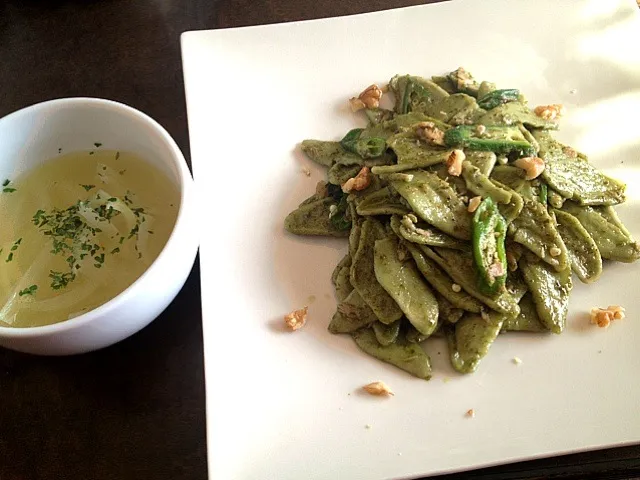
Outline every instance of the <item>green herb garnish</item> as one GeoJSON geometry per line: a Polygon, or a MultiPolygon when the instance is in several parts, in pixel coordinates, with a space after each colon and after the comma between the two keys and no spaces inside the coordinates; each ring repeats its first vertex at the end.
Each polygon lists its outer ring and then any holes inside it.
{"type": "Polygon", "coordinates": [[[90,191],[91,189],[95,188],[95,185],[88,185],[80,184],[80,186],[82,186],[86,191],[90,191]]]}
{"type": "Polygon", "coordinates": [[[75,280],[76,276],[75,273],[71,272],[64,273],[51,270],[49,276],[52,280],[51,285],[50,285],[52,289],[57,290],[66,287],[71,281],[75,280]]]}
{"type": "Polygon", "coordinates": [[[18,292],[18,295],[21,297],[25,295],[34,295],[38,288],[38,286],[34,284],[18,292]]]}

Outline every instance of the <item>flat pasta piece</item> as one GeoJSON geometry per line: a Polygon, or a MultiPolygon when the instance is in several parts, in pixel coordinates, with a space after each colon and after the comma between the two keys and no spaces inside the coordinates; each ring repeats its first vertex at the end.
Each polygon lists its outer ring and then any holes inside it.
{"type": "Polygon", "coordinates": [[[577,218],[566,212],[559,210],[553,210],[557,224],[557,228],[566,246],[571,265],[573,271],[583,283],[591,283],[597,280],[602,272],[602,259],[596,243],[589,233],[582,225],[577,218]]]}
{"type": "Polygon", "coordinates": [[[397,157],[398,166],[383,167],[379,167],[373,172],[378,174],[383,173],[391,173],[396,168],[401,168],[402,164],[416,168],[422,168],[445,162],[452,151],[443,147],[433,147],[420,140],[413,131],[397,133],[387,140],[388,146],[393,150],[397,157]]]}
{"type": "Polygon", "coordinates": [[[388,237],[382,224],[369,216],[362,224],[358,248],[352,259],[351,274],[351,283],[370,307],[381,322],[389,324],[399,319],[403,314],[401,309],[378,281],[376,277],[374,266],[374,252],[376,240],[388,237]]]}
{"type": "Polygon", "coordinates": [[[568,201],[563,204],[562,210],[573,215],[581,224],[594,240],[602,257],[606,259],[627,263],[633,262],[640,258],[640,247],[637,242],[633,240],[626,229],[619,222],[610,209],[600,207],[580,206],[572,202],[568,201]]]}
{"type": "Polygon", "coordinates": [[[567,268],[562,271],[557,271],[547,264],[525,255],[519,263],[520,270],[532,296],[541,323],[552,332],[559,334],[564,330],[568,311],[569,295],[572,288],[571,269],[567,268]]]}
{"type": "Polygon", "coordinates": [[[490,347],[499,334],[506,316],[496,312],[491,312],[483,316],[469,313],[456,323],[454,328],[446,333],[450,352],[450,360],[455,370],[461,373],[471,373],[475,371],[480,361],[488,352],[490,347]]]}
{"type": "Polygon", "coordinates": [[[364,301],[357,291],[353,290],[344,300],[339,303],[336,311],[328,327],[329,331],[334,334],[341,333],[349,333],[377,321],[377,318],[369,306],[364,301]]]}
{"type": "Polygon", "coordinates": [[[478,119],[476,123],[484,125],[513,125],[524,124],[525,126],[540,129],[558,129],[557,122],[546,120],[538,116],[525,105],[519,102],[510,102],[498,106],[488,111],[478,119]]]}
{"type": "Polygon", "coordinates": [[[570,159],[568,160],[547,160],[542,176],[551,187],[566,198],[575,200],[584,205],[614,205],[624,202],[626,185],[605,175],[586,161],[579,159],[570,159]]]}
{"type": "Polygon", "coordinates": [[[484,175],[489,176],[491,173],[496,163],[497,159],[495,152],[481,151],[469,151],[465,152],[466,156],[466,160],[480,171],[484,175]]]}
{"type": "Polygon", "coordinates": [[[439,294],[450,302],[453,306],[470,312],[479,313],[484,305],[464,290],[454,287],[455,283],[447,273],[434,261],[426,255],[416,246],[407,243],[406,245],[418,268],[424,277],[439,294]]]}
{"type": "Polygon", "coordinates": [[[501,291],[495,296],[490,296],[486,295],[480,291],[475,274],[474,260],[471,253],[440,248],[432,248],[425,246],[417,247],[429,258],[433,260],[465,291],[492,309],[506,314],[513,317],[519,313],[518,301],[512,294],[507,291],[501,291]]]}
{"type": "Polygon", "coordinates": [[[375,322],[372,324],[372,328],[375,334],[377,340],[379,344],[384,346],[389,345],[393,343],[397,340],[401,325],[402,319],[387,325],[380,322],[375,322]]]}
{"type": "Polygon", "coordinates": [[[545,168],[542,173],[542,178],[557,192],[566,198],[574,200],[582,205],[614,205],[624,202],[626,185],[605,175],[587,161],[579,157],[577,153],[553,139],[547,132],[532,132],[540,146],[539,156],[545,161],[545,168]]]}
{"type": "Polygon", "coordinates": [[[471,225],[471,218],[466,206],[447,182],[441,179],[434,173],[418,170],[411,171],[411,181],[391,180],[390,184],[408,203],[416,214],[425,221],[447,234],[459,239],[466,240],[470,239],[471,225]]]}
{"type": "Polygon", "coordinates": [[[479,168],[476,167],[469,162],[465,161],[462,167],[462,176],[466,184],[467,189],[474,194],[485,198],[489,197],[498,204],[498,209],[508,223],[512,222],[521,213],[523,206],[523,199],[518,193],[506,186],[502,185],[481,172],[479,168]]]}
{"type": "Polygon", "coordinates": [[[414,327],[424,335],[430,335],[436,329],[438,318],[438,302],[419,272],[412,259],[399,260],[398,255],[399,241],[393,236],[375,241],[374,265],[376,278],[380,284],[394,300],[414,327]]]}
{"type": "Polygon", "coordinates": [[[455,324],[466,312],[462,309],[456,307],[443,296],[441,295],[436,295],[437,300],[438,304],[439,313],[438,320],[438,324],[441,325],[446,322],[446,323],[455,324]]]}
{"type": "Polygon", "coordinates": [[[502,326],[501,332],[515,331],[534,332],[547,332],[549,331],[542,323],[539,318],[531,293],[527,293],[520,301],[520,313],[518,316],[510,318],[506,318],[502,326]]]}
{"type": "Polygon", "coordinates": [[[354,177],[358,174],[361,169],[360,165],[344,165],[340,163],[335,163],[328,171],[327,176],[329,183],[336,185],[342,185],[349,179],[354,177]]]}
{"type": "Polygon", "coordinates": [[[350,282],[350,275],[351,257],[347,254],[337,265],[332,275],[332,282],[335,288],[336,296],[339,302],[341,302],[346,299],[348,295],[352,292],[353,288],[350,282]]]}
{"type": "Polygon", "coordinates": [[[411,218],[397,215],[393,215],[390,219],[390,225],[393,231],[400,237],[412,243],[432,246],[436,246],[464,250],[469,250],[469,244],[460,240],[454,238],[421,221],[413,223],[411,218]]]}
{"type": "Polygon", "coordinates": [[[291,233],[298,235],[328,236],[337,237],[347,237],[349,234],[349,229],[338,229],[330,219],[330,207],[337,204],[333,198],[327,197],[306,204],[299,207],[287,216],[284,223],[285,229],[291,233]]]}
{"type": "Polygon", "coordinates": [[[301,148],[308,158],[317,163],[324,166],[329,167],[333,166],[336,162],[340,161],[344,163],[348,163],[347,159],[352,159],[353,162],[358,162],[358,156],[346,151],[340,144],[340,142],[330,141],[325,141],[308,139],[303,141],[301,144],[301,148]]]}
{"type": "Polygon", "coordinates": [[[366,328],[352,333],[355,342],[360,349],[366,353],[382,361],[393,365],[407,372],[416,377],[427,380],[431,379],[432,373],[430,360],[428,356],[419,345],[412,343],[400,343],[398,342],[385,346],[380,345],[372,329],[366,328]]]}
{"type": "Polygon", "coordinates": [[[514,241],[522,245],[558,271],[564,270],[570,266],[566,248],[553,219],[549,214],[545,206],[536,201],[526,200],[521,213],[510,225],[508,231],[514,241]]]}
{"type": "Polygon", "coordinates": [[[496,165],[491,172],[490,178],[495,181],[510,188],[515,191],[518,191],[526,181],[525,176],[525,172],[523,169],[509,165],[496,165]]]}
{"type": "Polygon", "coordinates": [[[410,211],[401,200],[401,197],[395,193],[388,187],[384,187],[363,197],[359,202],[357,206],[357,214],[362,216],[379,215],[390,215],[394,214],[403,215],[410,211]]]}

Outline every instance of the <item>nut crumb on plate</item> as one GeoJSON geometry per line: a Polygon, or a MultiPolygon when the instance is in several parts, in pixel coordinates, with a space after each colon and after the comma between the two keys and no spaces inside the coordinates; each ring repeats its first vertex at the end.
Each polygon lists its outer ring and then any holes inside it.
{"type": "Polygon", "coordinates": [[[513,357],[513,359],[512,360],[514,364],[518,365],[522,363],[522,360],[518,357],[513,357]]]}
{"type": "Polygon", "coordinates": [[[287,327],[293,331],[297,330],[301,328],[305,325],[307,317],[308,307],[309,306],[305,306],[304,308],[293,311],[288,314],[284,316],[284,320],[287,327]]]}
{"type": "Polygon", "coordinates": [[[311,172],[309,168],[307,167],[303,167],[302,169],[302,173],[303,173],[308,177],[312,176],[311,175],[311,172]]]}
{"type": "Polygon", "coordinates": [[[475,414],[474,409],[470,409],[466,412],[466,416],[472,418],[476,415],[475,414]]]}
{"type": "Polygon", "coordinates": [[[381,381],[377,381],[363,386],[363,389],[369,394],[378,396],[391,395],[395,395],[388,385],[381,381]]]}
{"type": "Polygon", "coordinates": [[[625,309],[618,305],[610,305],[605,309],[597,307],[592,308],[590,314],[591,323],[597,325],[602,328],[607,328],[613,320],[620,320],[625,318],[625,309]]]}

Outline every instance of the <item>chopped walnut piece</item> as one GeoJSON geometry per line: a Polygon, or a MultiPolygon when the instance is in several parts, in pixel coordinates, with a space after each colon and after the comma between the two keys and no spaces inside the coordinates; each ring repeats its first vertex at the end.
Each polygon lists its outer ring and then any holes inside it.
{"type": "Polygon", "coordinates": [[[543,172],[545,168],[545,164],[544,160],[538,157],[525,157],[517,159],[512,164],[522,169],[525,171],[525,177],[528,181],[536,178],[543,172]]]}
{"type": "Polygon", "coordinates": [[[293,331],[297,330],[301,328],[305,325],[307,317],[308,308],[306,305],[304,308],[293,311],[288,314],[284,316],[284,320],[287,327],[293,331]]]}
{"type": "Polygon", "coordinates": [[[416,134],[428,143],[435,146],[444,146],[444,131],[440,130],[433,122],[423,121],[425,122],[420,122],[415,125],[416,134]]]}
{"type": "Polygon", "coordinates": [[[545,120],[554,120],[560,117],[566,113],[564,106],[560,104],[552,104],[550,105],[545,105],[539,106],[534,109],[534,113],[545,120]]]}
{"type": "Polygon", "coordinates": [[[389,395],[393,396],[394,394],[392,390],[385,383],[381,381],[377,381],[363,386],[363,389],[368,393],[372,395],[380,396],[389,395]]]}
{"type": "Polygon", "coordinates": [[[482,200],[482,196],[477,196],[470,199],[469,202],[467,210],[471,213],[475,212],[479,206],[482,200]]]}
{"type": "Polygon", "coordinates": [[[357,98],[354,97],[349,100],[353,112],[366,108],[379,108],[379,102],[382,96],[383,92],[376,84],[372,84],[359,94],[357,98]]]}
{"type": "Polygon", "coordinates": [[[462,162],[465,160],[466,156],[462,150],[456,149],[455,148],[449,156],[446,163],[447,167],[447,171],[450,175],[455,176],[460,176],[462,169],[462,162]]]}
{"type": "Polygon", "coordinates": [[[371,181],[371,176],[369,168],[365,166],[359,172],[356,176],[347,180],[342,186],[342,191],[345,193],[349,193],[354,190],[359,191],[366,189],[370,185],[371,181]]]}
{"type": "Polygon", "coordinates": [[[552,257],[556,257],[560,255],[561,255],[562,251],[559,247],[554,247],[556,246],[549,248],[549,252],[552,257]]]}
{"type": "Polygon", "coordinates": [[[576,150],[570,147],[566,146],[562,148],[562,150],[564,154],[571,158],[577,158],[578,154],[576,150]]]}
{"type": "Polygon", "coordinates": [[[352,112],[356,112],[358,111],[366,108],[366,105],[358,98],[353,97],[349,99],[349,102],[352,112]]]}
{"type": "Polygon", "coordinates": [[[620,320],[625,318],[625,310],[623,307],[616,305],[610,305],[605,309],[596,307],[592,308],[590,313],[591,319],[591,323],[597,325],[602,328],[607,328],[613,320],[620,320]]]}
{"type": "Polygon", "coordinates": [[[474,80],[470,72],[466,71],[463,67],[460,67],[452,73],[450,77],[452,81],[453,81],[455,85],[457,90],[461,90],[465,89],[469,85],[474,83],[474,80]]]}

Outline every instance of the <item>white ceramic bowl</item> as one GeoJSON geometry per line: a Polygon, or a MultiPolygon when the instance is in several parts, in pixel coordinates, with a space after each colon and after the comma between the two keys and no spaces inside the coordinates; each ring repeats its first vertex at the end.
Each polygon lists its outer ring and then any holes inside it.
{"type": "Polygon", "coordinates": [[[102,142],[102,148],[133,152],[165,171],[180,189],[180,208],[173,231],[166,245],[156,260],[129,288],[100,307],[72,319],[43,327],[23,328],[0,327],[0,346],[28,353],[48,355],[66,355],[86,352],[106,347],[126,338],[143,328],[158,316],[175,297],[184,284],[193,264],[198,246],[194,184],[181,151],[165,129],[148,116],[128,106],[112,101],[90,98],[69,98],[44,102],[20,110],[0,119],[0,178],[14,179],[24,172],[56,156],[61,148],[64,153],[92,148],[94,142],[102,142]]]}

